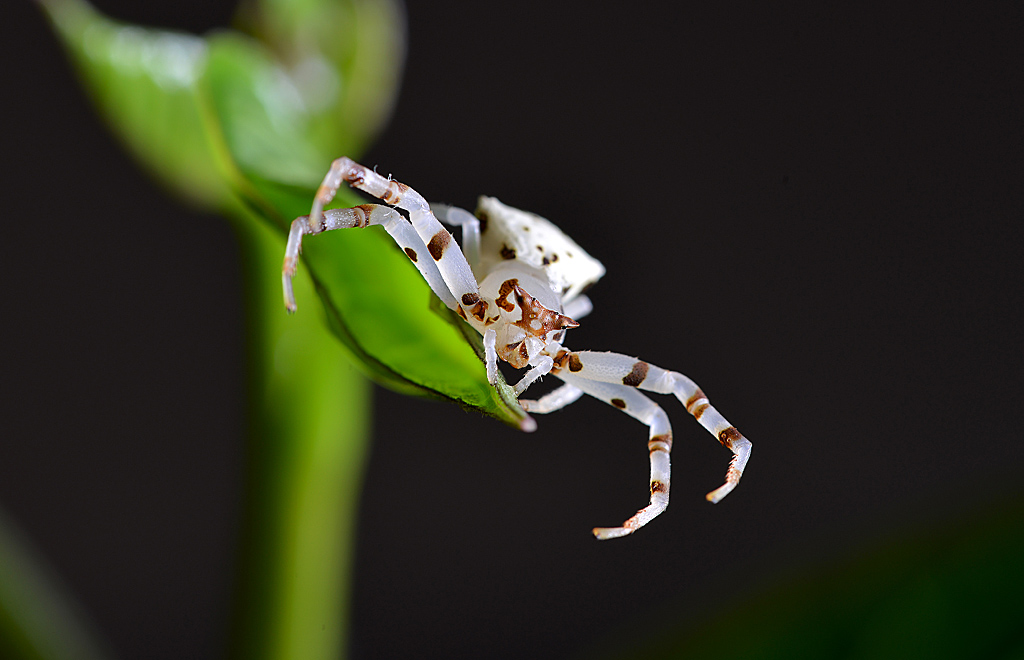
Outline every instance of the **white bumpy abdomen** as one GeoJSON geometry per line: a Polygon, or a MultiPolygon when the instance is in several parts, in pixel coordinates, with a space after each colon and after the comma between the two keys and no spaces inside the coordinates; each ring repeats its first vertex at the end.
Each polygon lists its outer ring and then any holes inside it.
{"type": "MultiPolygon", "coordinates": [[[[507,206],[495,198],[482,196],[478,202],[477,215],[481,221],[481,240],[480,271],[488,280],[491,272],[503,264],[518,262],[532,269],[542,271],[551,289],[556,292],[563,303],[571,300],[595,283],[605,272],[603,265],[591,256],[554,224],[542,217],[507,206]]],[[[540,295],[522,284],[534,296],[540,295]]]]}

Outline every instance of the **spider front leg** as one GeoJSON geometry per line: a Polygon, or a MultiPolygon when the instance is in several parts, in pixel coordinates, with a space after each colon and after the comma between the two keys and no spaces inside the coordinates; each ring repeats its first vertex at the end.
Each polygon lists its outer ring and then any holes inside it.
{"type": "Polygon", "coordinates": [[[437,267],[443,280],[464,314],[473,314],[482,321],[487,304],[480,300],[478,284],[468,262],[451,235],[432,214],[429,206],[422,196],[407,185],[381,176],[372,170],[344,157],[334,160],[315,196],[310,215],[314,220],[320,217],[323,208],[334,196],[343,181],[387,203],[407,211],[413,228],[419,236],[437,267]]]}
{"type": "Polygon", "coordinates": [[[293,221],[289,235],[282,272],[285,307],[291,313],[296,309],[291,279],[296,271],[303,236],[316,234],[335,229],[360,228],[375,225],[381,225],[403,250],[419,271],[430,287],[446,306],[453,310],[457,309],[457,304],[434,261],[426,256],[428,251],[422,240],[405,218],[389,207],[379,205],[368,204],[346,209],[333,209],[320,213],[320,223],[310,223],[309,216],[302,216],[293,221]]]}
{"type": "MultiPolygon", "coordinates": [[[[604,401],[639,420],[650,427],[648,447],[650,458],[650,503],[618,527],[592,529],[593,533],[600,541],[630,534],[646,524],[665,511],[669,502],[671,469],[670,456],[672,445],[672,430],[668,417],[660,407],[643,394],[630,387],[580,378],[563,370],[557,375],[574,389],[604,401]]],[[[575,393],[571,390],[559,397],[569,398],[575,393]]],[[[533,411],[532,405],[528,410],[533,411]]]]}
{"type": "Polygon", "coordinates": [[[638,388],[664,394],[674,394],[696,420],[733,453],[724,484],[705,496],[710,502],[717,503],[733,490],[738,483],[750,456],[751,443],[713,407],[699,387],[688,377],[624,355],[614,353],[581,351],[570,355],[568,361],[568,369],[574,376],[605,383],[612,383],[629,388],[638,388]]]}
{"type": "Polygon", "coordinates": [[[539,414],[546,414],[557,411],[578,400],[585,393],[581,389],[568,383],[566,383],[561,386],[536,400],[519,400],[520,405],[528,412],[539,414]]]}

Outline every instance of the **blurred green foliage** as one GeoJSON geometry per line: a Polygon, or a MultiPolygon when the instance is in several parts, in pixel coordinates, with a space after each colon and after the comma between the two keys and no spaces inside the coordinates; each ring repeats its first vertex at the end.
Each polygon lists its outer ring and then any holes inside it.
{"type": "MultiPolygon", "coordinates": [[[[280,270],[287,228],[294,217],[308,212],[313,194],[333,157],[358,155],[387,120],[397,93],[404,53],[404,14],[397,0],[262,0],[241,6],[237,30],[219,30],[203,37],[125,24],[106,17],[81,0],[46,0],[41,3],[100,112],[123,143],[170,192],[200,206],[224,213],[233,223],[241,244],[247,303],[250,457],[246,514],[232,648],[235,657],[340,658],[346,647],[352,544],[369,421],[369,390],[350,364],[385,385],[402,392],[452,400],[517,426],[525,415],[515,401],[487,384],[482,363],[456,322],[431,310],[431,293],[414,268],[380,229],[325,235],[307,243],[295,289],[304,311],[288,318],[281,300],[280,270]]],[[[2,594],[10,612],[31,612],[46,591],[10,589],[2,594]]],[[[12,616],[6,640],[28,639],[27,621],[12,616]]],[[[11,643],[23,657],[31,657],[32,643],[11,643]]],[[[358,198],[343,190],[337,204],[350,206],[358,198]]],[[[35,640],[58,635],[56,618],[48,635],[35,632],[35,640]]],[[[52,657],[74,657],[67,649],[52,657]]]]}

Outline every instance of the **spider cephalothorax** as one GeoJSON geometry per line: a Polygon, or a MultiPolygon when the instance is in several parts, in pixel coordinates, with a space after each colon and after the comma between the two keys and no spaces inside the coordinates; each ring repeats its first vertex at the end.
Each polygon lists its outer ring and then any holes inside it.
{"type": "Polygon", "coordinates": [[[295,272],[303,236],[334,229],[381,225],[395,239],[438,297],[482,335],[488,381],[495,383],[499,358],[517,369],[530,368],[515,387],[517,397],[542,375],[553,374],[566,383],[537,401],[520,400],[525,410],[539,414],[553,412],[589,393],[649,425],[650,503],[618,527],[593,529],[600,540],[630,534],[666,509],[669,496],[672,431],[666,413],[638,389],[675,395],[693,417],[734,454],[723,485],[706,496],[709,501],[718,502],[737,485],[750,454],[751,443],[717,412],[697,385],[685,376],[621,354],[569,350],[562,345],[567,330],[578,326],[577,320],[593,309],[583,292],[604,274],[604,267],[548,220],[507,206],[493,198],[480,197],[476,216],[460,208],[428,204],[416,191],[344,157],[334,161],[316,195],[310,214],[293,221],[283,267],[284,301],[289,312],[295,309],[291,280],[295,272]],[[343,181],[409,214],[407,219],[389,206],[372,204],[322,211],[343,181]],[[440,221],[462,228],[463,247],[459,247],[440,221]]]}

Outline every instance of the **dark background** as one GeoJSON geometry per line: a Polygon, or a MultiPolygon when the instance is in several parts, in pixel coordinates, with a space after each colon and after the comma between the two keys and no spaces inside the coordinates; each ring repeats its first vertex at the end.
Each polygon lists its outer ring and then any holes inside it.
{"type": "MultiPolygon", "coordinates": [[[[354,657],[564,657],[666,610],[689,622],[727,609],[779,575],[854,555],[965,510],[988,508],[1021,487],[1020,285],[1015,272],[1022,246],[1021,9],[1013,2],[913,9],[677,7],[668,13],[619,4],[613,12],[578,3],[451,8],[422,2],[410,5],[406,78],[392,124],[362,162],[378,166],[432,199],[472,207],[481,192],[551,218],[608,267],[608,275],[591,293],[596,311],[567,337],[571,348],[622,351],[689,374],[755,445],[742,485],[717,507],[702,498],[721,482],[730,456],[671,399],[662,400],[676,431],[672,507],[631,539],[598,544],[588,529],[619,523],[647,501],[646,429],[608,406],[584,399],[524,435],[455,407],[378,391],[375,436],[361,516],[355,595],[354,657]]],[[[227,223],[180,207],[144,176],[98,121],[42,17],[26,2],[8,8],[3,39],[6,287],[0,504],[54,568],[122,658],[216,657],[224,648],[242,493],[244,389],[239,263],[227,223]]],[[[107,0],[96,4],[121,19],[202,32],[229,23],[233,2],[130,3],[107,0]]]]}

